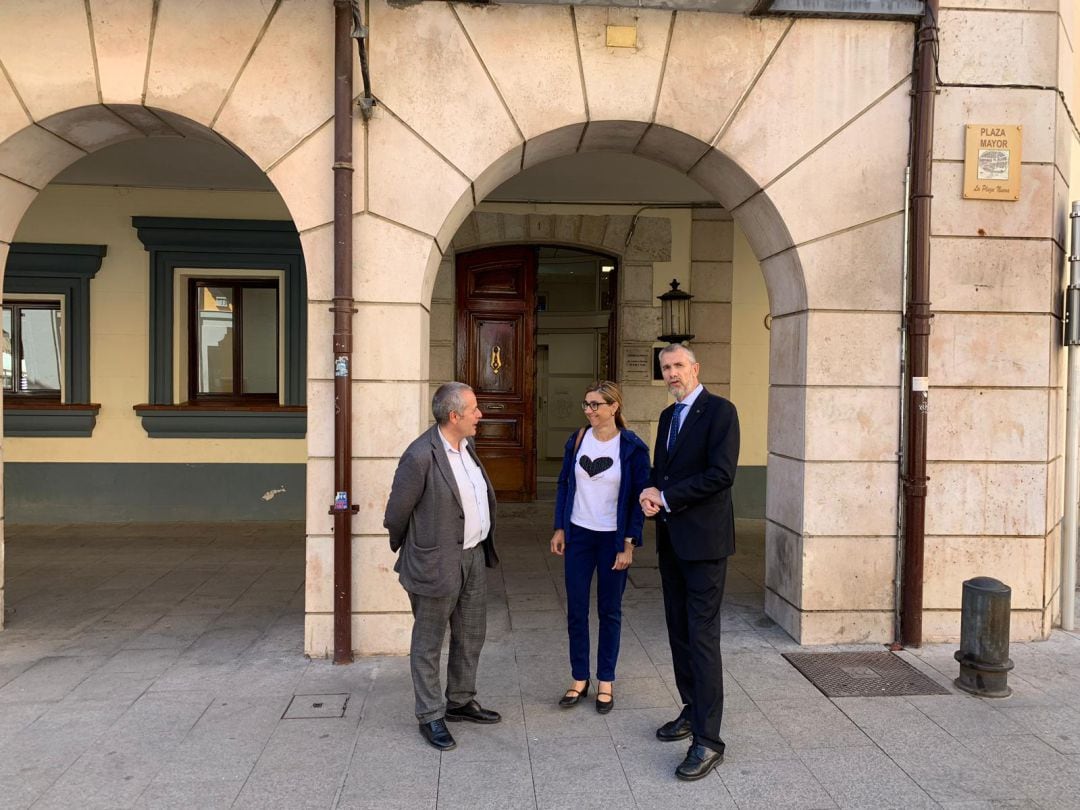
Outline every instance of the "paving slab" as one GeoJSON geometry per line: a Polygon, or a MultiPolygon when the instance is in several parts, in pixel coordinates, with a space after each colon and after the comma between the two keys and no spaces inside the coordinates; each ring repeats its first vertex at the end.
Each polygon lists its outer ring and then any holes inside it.
{"type": "Polygon", "coordinates": [[[817,699],[803,699],[759,700],[755,703],[769,722],[794,750],[828,748],[848,748],[862,746],[874,746],[873,741],[846,715],[827,698],[821,697],[817,699]]]}
{"type": "Polygon", "coordinates": [[[934,808],[936,804],[925,791],[886,754],[875,747],[860,746],[853,748],[828,747],[800,750],[797,756],[840,808],[877,808],[899,810],[910,808],[934,808]]]}
{"type": "Polygon", "coordinates": [[[800,759],[776,759],[763,761],[732,763],[730,767],[720,767],[719,777],[739,808],[770,810],[777,808],[803,808],[807,810],[824,810],[839,806],[800,759]]]}

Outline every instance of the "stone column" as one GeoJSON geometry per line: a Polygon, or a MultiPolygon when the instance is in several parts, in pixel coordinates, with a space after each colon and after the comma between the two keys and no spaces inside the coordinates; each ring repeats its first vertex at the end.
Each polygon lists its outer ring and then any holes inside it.
{"type": "Polygon", "coordinates": [[[623,390],[626,420],[629,428],[651,445],[654,439],[659,413],[669,402],[665,388],[652,382],[652,352],[661,329],[660,310],[655,295],[653,262],[670,261],[672,249],[672,229],[670,219],[642,217],[637,218],[630,240],[625,242],[631,217],[611,216],[604,241],[614,245],[623,242],[623,253],[617,315],[619,337],[617,377],[623,390]]]}
{"type": "Polygon", "coordinates": [[[702,367],[701,380],[711,391],[725,397],[730,395],[732,300],[732,275],[734,224],[729,213],[722,209],[695,209],[693,213],[691,236],[691,277],[688,291],[694,295],[691,305],[691,322],[695,335],[692,346],[702,367]]]}
{"type": "Polygon", "coordinates": [[[1072,65],[1072,50],[1058,15],[1027,11],[942,9],[940,74],[944,82],[977,86],[944,88],[938,98],[935,125],[931,262],[931,298],[935,314],[931,342],[924,640],[929,641],[957,638],[962,581],[976,575],[994,576],[1012,587],[1012,638],[1029,639],[1048,636],[1058,603],[1064,403],[1060,308],[1066,246],[1068,150],[1073,137],[1067,111],[1055,88],[1070,89],[1072,65]],[[1020,199],[1016,201],[965,200],[962,196],[965,124],[1020,124],[1023,134],[1020,199]],[[1008,85],[1046,89],[1011,89],[1008,85]]]}

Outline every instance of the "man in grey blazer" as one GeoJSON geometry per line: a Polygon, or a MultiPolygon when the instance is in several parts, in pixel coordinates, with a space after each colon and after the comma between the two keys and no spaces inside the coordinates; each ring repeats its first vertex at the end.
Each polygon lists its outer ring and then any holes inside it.
{"type": "Polygon", "coordinates": [[[486,570],[499,562],[494,547],[495,501],[493,487],[469,439],[474,436],[482,415],[473,390],[465,383],[451,382],[438,387],[431,404],[436,424],[411,443],[399,460],[384,518],[392,550],[399,554],[395,568],[410,600],[414,617],[410,661],[419,731],[427,742],[441,751],[457,747],[444,721],[469,721],[484,724],[500,722],[500,714],[484,708],[475,700],[477,666],[486,633],[486,570]],[[445,700],[441,691],[439,662],[447,624],[451,631],[445,700]]]}

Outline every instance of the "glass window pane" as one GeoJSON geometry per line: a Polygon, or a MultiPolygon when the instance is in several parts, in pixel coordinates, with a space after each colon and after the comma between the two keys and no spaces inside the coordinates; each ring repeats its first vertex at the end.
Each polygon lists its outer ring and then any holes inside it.
{"type": "Polygon", "coordinates": [[[234,323],[233,289],[229,287],[196,286],[198,339],[197,343],[199,376],[197,389],[200,394],[233,394],[233,357],[234,323]]]}
{"type": "Polygon", "coordinates": [[[598,264],[596,259],[590,257],[577,259],[559,258],[545,259],[541,256],[538,268],[538,293],[546,296],[546,311],[553,313],[592,312],[598,310],[598,264]]]}
{"type": "Polygon", "coordinates": [[[243,394],[277,394],[278,357],[277,345],[278,337],[278,309],[276,288],[249,288],[243,290],[243,356],[242,360],[243,376],[243,394]]]}
{"type": "Polygon", "coordinates": [[[20,371],[19,390],[30,392],[60,392],[60,360],[61,356],[60,313],[58,309],[36,309],[22,308],[20,312],[20,371]]]}
{"type": "Polygon", "coordinates": [[[2,332],[2,382],[4,391],[9,392],[14,391],[14,385],[12,345],[12,311],[10,307],[3,307],[2,332]]]}

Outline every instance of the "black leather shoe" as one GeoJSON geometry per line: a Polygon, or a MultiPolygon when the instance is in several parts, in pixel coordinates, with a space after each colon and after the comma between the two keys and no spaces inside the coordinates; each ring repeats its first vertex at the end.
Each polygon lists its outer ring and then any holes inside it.
{"type": "Polygon", "coordinates": [[[454,708],[446,708],[446,720],[455,722],[460,721],[468,721],[483,724],[492,724],[500,722],[502,716],[497,712],[482,708],[476,700],[471,700],[467,704],[454,708]]]}
{"type": "Polygon", "coordinates": [[[660,740],[666,742],[676,741],[688,738],[692,732],[692,726],[690,718],[681,714],[678,718],[663,725],[656,731],[656,737],[660,740]]]}
{"type": "Polygon", "coordinates": [[[444,720],[442,718],[426,723],[419,723],[419,729],[421,734],[428,743],[435,748],[441,751],[448,751],[456,748],[456,743],[449,731],[444,720]]]}
{"type": "Polygon", "coordinates": [[[615,702],[613,693],[603,693],[598,691],[595,703],[596,710],[598,713],[603,715],[609,713],[613,708],[615,702]],[[607,700],[601,700],[601,697],[607,697],[607,700]]]}
{"type": "Polygon", "coordinates": [[[723,754],[715,751],[705,746],[696,743],[691,745],[684,760],[675,770],[675,774],[680,780],[693,781],[707,776],[709,772],[723,761],[723,754]]]}
{"type": "Polygon", "coordinates": [[[724,755],[705,746],[694,743],[686,754],[686,758],[675,770],[676,777],[687,782],[692,782],[697,779],[702,779],[707,776],[710,771],[724,761],[724,755]]]}
{"type": "Polygon", "coordinates": [[[586,679],[584,688],[580,690],[570,688],[558,702],[558,705],[562,708],[569,708],[575,706],[588,694],[589,688],[589,681],[586,679]]]}

